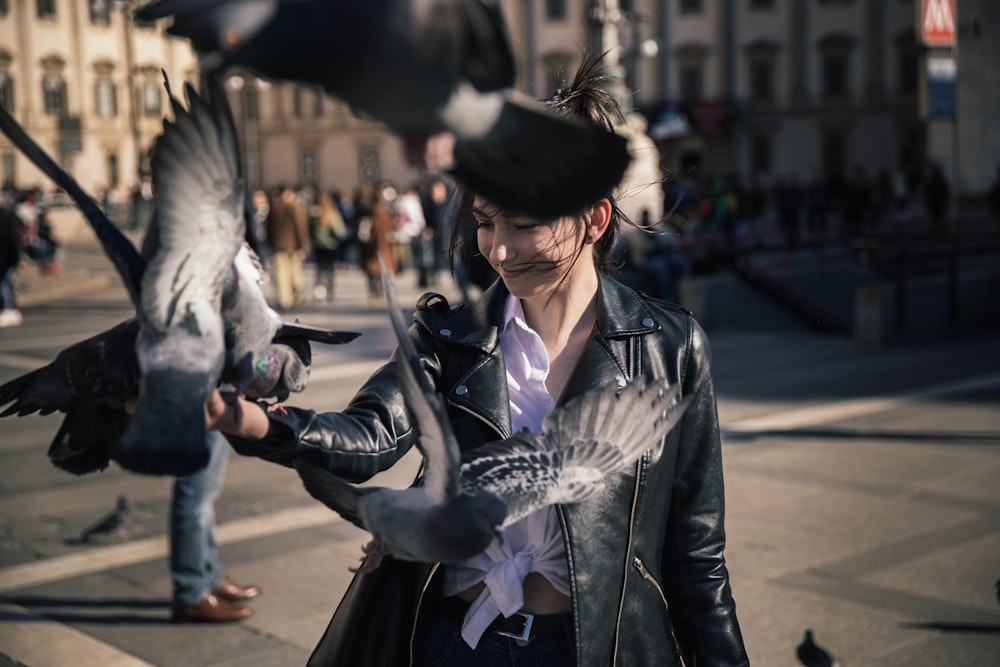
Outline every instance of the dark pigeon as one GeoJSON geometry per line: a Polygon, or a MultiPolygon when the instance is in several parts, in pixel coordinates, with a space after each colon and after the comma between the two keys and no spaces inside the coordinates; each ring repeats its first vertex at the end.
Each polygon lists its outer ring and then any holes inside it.
{"type": "Polygon", "coordinates": [[[806,667],[837,667],[839,664],[826,649],[816,643],[811,629],[806,629],[803,640],[796,649],[796,654],[800,663],[806,667]]]}
{"type": "Polygon", "coordinates": [[[157,0],[136,13],[141,20],[174,19],[167,32],[190,39],[206,70],[223,71],[231,67],[249,69],[267,78],[316,85],[360,113],[381,122],[403,139],[411,162],[422,165],[433,152],[428,166],[447,170],[457,181],[501,208],[545,220],[578,213],[593,202],[595,193],[611,193],[621,180],[631,159],[625,139],[613,132],[555,114],[514,91],[515,65],[501,9],[496,0],[175,0],[157,0]]]}
{"type": "Polygon", "coordinates": [[[120,495],[117,499],[115,509],[82,531],[79,542],[99,542],[119,537],[126,528],[130,518],[131,511],[126,496],[120,495]]]}

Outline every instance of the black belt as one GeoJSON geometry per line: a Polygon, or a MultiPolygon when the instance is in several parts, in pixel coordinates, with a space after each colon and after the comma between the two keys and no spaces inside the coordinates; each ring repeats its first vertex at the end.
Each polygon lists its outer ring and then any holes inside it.
{"type": "MultiPolygon", "coordinates": [[[[487,627],[486,631],[515,639],[526,643],[533,634],[555,632],[564,632],[571,617],[570,613],[537,615],[535,614],[516,613],[507,618],[500,615],[487,627]]],[[[440,599],[436,607],[436,614],[441,618],[462,623],[470,607],[470,603],[455,596],[440,599]]]]}

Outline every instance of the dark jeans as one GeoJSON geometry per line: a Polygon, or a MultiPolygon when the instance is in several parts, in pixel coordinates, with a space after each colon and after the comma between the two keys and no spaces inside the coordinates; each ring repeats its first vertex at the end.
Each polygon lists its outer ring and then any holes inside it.
{"type": "Polygon", "coordinates": [[[515,639],[488,632],[481,637],[475,650],[469,647],[461,637],[461,622],[435,616],[427,624],[426,631],[416,652],[415,667],[575,667],[572,618],[568,613],[563,631],[552,631],[535,635],[526,645],[520,646],[515,639]]]}

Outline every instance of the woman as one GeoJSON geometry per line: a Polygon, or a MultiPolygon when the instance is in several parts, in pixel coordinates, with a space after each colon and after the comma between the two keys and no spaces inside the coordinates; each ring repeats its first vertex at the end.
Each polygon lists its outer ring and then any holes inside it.
{"type": "Polygon", "coordinates": [[[346,235],[345,223],[332,195],[325,191],[320,193],[316,207],[311,232],[311,237],[315,263],[314,301],[331,303],[334,298],[334,274],[341,241],[346,235]]]}
{"type": "MultiPolygon", "coordinates": [[[[692,400],[681,423],[660,442],[653,442],[634,469],[609,479],[604,489],[580,504],[544,508],[512,525],[482,554],[459,566],[421,568],[417,583],[398,575],[381,589],[361,594],[366,576],[354,580],[323,641],[342,664],[375,664],[344,648],[358,632],[384,644],[404,643],[402,656],[378,657],[389,664],[419,665],[543,664],[548,665],[682,665],[747,665],[724,560],[723,493],[720,440],[705,334],[687,312],[638,294],[605,276],[621,216],[607,193],[594,193],[594,203],[578,215],[550,221],[529,220],[500,210],[480,198],[466,192],[453,235],[453,252],[465,224],[476,223],[478,249],[501,276],[472,306],[451,310],[440,297],[420,300],[411,333],[433,383],[446,400],[458,441],[466,451],[526,427],[536,431],[551,408],[582,392],[639,375],[667,379],[692,400]],[[381,619],[369,619],[383,595],[401,594],[381,619]],[[394,615],[404,617],[390,634],[382,623],[394,615]]],[[[350,479],[365,479],[396,462],[413,444],[413,433],[400,394],[393,362],[374,374],[343,413],[318,414],[293,408],[270,412],[246,402],[242,424],[234,424],[232,408],[217,398],[209,406],[210,423],[237,436],[229,438],[238,450],[287,464],[302,455],[350,479]]],[[[588,61],[569,92],[559,94],[550,104],[560,113],[581,115],[610,129],[610,99],[599,87],[599,71],[588,61]]]]}

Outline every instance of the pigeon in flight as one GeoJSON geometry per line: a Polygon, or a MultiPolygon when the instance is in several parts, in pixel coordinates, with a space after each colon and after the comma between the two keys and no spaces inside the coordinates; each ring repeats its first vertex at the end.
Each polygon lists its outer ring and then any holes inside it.
{"type": "MultiPolygon", "coordinates": [[[[196,468],[202,446],[200,437],[187,463],[171,463],[173,449],[177,446],[176,434],[171,435],[169,447],[151,460],[129,451],[120,457],[122,436],[131,421],[124,408],[124,400],[138,393],[140,372],[135,350],[143,313],[143,284],[149,263],[161,249],[157,225],[152,226],[140,253],[88,194],[34,142],[6,110],[0,107],[0,129],[24,154],[71,196],[87,219],[123,281],[139,316],[63,350],[50,365],[15,379],[0,387],[0,406],[15,402],[0,415],[62,412],[67,413],[48,453],[55,466],[79,475],[106,468],[110,455],[132,471],[159,474],[182,474],[196,468]]],[[[283,321],[265,302],[259,284],[261,277],[259,262],[244,243],[225,273],[223,296],[226,306],[222,316],[228,352],[222,374],[254,397],[286,399],[289,391],[302,391],[307,381],[311,352],[309,341],[336,344],[352,341],[358,333],[326,330],[283,321]],[[273,342],[260,335],[261,331],[273,333],[273,342]],[[251,339],[255,354],[249,358],[251,339]]],[[[211,216],[226,192],[242,192],[237,181],[222,185],[219,194],[205,194],[205,186],[196,191],[203,195],[200,202],[183,202],[200,214],[211,216]]],[[[191,114],[174,101],[176,112],[187,130],[175,130],[174,135],[192,132],[191,114]]],[[[192,138],[191,143],[210,142],[214,126],[203,121],[195,130],[209,136],[192,138]]],[[[133,447],[140,452],[150,444],[145,437],[133,447]]],[[[161,196],[157,202],[158,209],[172,206],[161,196]]],[[[170,211],[178,215],[176,202],[170,211]]],[[[187,193],[173,195],[183,199],[187,193]]]]}
{"type": "Polygon", "coordinates": [[[116,508],[106,515],[82,531],[79,542],[91,542],[107,540],[119,536],[126,527],[131,515],[131,510],[125,495],[119,495],[116,501],[116,508]]]}
{"type": "Polygon", "coordinates": [[[407,332],[391,276],[383,265],[383,279],[389,315],[400,343],[395,358],[405,404],[412,414],[425,469],[422,485],[400,490],[352,485],[303,457],[294,464],[308,492],[375,537],[365,548],[360,571],[367,572],[377,568],[384,555],[425,562],[459,563],[483,551],[502,528],[548,504],[580,502],[599,489],[604,478],[625,469],[678,422],[688,403],[678,399],[678,390],[661,381],[647,384],[640,378],[620,389],[617,383],[573,398],[550,413],[539,436],[525,431],[468,452],[463,462],[442,400],[423,371],[416,349],[407,332]]]}
{"type": "Polygon", "coordinates": [[[806,667],[837,667],[840,663],[835,660],[827,650],[816,643],[811,629],[806,629],[803,640],[796,649],[796,654],[800,663],[806,667]]]}
{"type": "Polygon", "coordinates": [[[220,72],[231,66],[249,69],[267,78],[315,85],[400,135],[412,163],[448,171],[457,181],[503,209],[545,220],[578,213],[593,202],[595,191],[610,194],[622,178],[630,160],[626,139],[616,133],[556,114],[514,91],[515,63],[500,5],[494,0],[159,0],[140,9],[135,16],[146,21],[172,17],[169,33],[189,39],[206,69],[220,72]]]}
{"type": "Polygon", "coordinates": [[[204,405],[218,384],[225,362],[224,324],[221,316],[223,284],[242,244],[245,235],[242,190],[234,186],[240,180],[238,152],[229,111],[221,91],[211,90],[205,98],[188,83],[185,87],[188,108],[169,94],[175,120],[164,122],[164,130],[153,146],[151,166],[156,209],[142,249],[149,262],[143,275],[139,313],[141,324],[135,347],[141,373],[140,388],[134,414],[124,434],[116,459],[127,469],[174,475],[188,474],[204,467],[210,454],[204,445],[204,405]]]}

